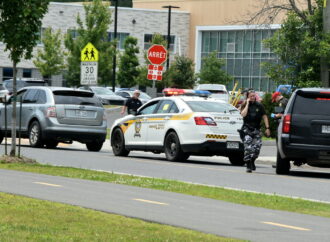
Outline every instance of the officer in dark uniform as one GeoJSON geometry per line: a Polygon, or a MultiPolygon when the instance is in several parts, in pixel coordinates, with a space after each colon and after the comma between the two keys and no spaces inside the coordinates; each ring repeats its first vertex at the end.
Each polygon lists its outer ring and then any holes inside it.
{"type": "Polygon", "coordinates": [[[127,100],[125,104],[122,109],[121,114],[124,114],[127,108],[127,113],[130,114],[136,114],[138,108],[142,106],[142,103],[140,99],[139,100],[140,92],[139,90],[135,90],[132,97],[128,99],[127,100]]]}
{"type": "Polygon", "coordinates": [[[284,97],[281,93],[282,92],[274,92],[272,95],[272,101],[273,103],[277,103],[280,108],[280,111],[276,112],[272,114],[271,117],[275,119],[279,120],[281,119],[283,115],[288,102],[288,99],[284,97]]]}
{"type": "Polygon", "coordinates": [[[261,127],[261,121],[263,120],[266,127],[266,136],[270,136],[270,132],[268,118],[265,112],[265,110],[262,104],[256,101],[256,93],[252,90],[250,90],[247,95],[247,99],[244,106],[241,110],[241,114],[243,118],[243,123],[242,132],[244,133],[243,137],[244,149],[244,160],[247,166],[247,172],[251,172],[256,169],[255,164],[255,160],[258,158],[262,144],[261,133],[260,129],[261,127]]]}

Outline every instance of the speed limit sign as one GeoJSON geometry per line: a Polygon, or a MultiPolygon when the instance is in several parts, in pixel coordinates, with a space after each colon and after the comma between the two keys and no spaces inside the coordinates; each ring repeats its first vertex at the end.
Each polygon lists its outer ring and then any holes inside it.
{"type": "Polygon", "coordinates": [[[98,65],[99,55],[98,51],[94,46],[92,43],[88,43],[81,51],[81,55],[80,60],[81,58],[81,85],[96,85],[97,83],[98,65]]]}
{"type": "Polygon", "coordinates": [[[96,85],[97,83],[98,64],[98,62],[81,62],[81,85],[96,85]]]}

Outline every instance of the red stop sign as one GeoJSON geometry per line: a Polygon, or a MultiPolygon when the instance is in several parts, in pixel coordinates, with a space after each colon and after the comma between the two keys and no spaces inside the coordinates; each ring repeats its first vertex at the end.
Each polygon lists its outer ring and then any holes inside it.
{"type": "Polygon", "coordinates": [[[155,65],[160,65],[166,61],[167,57],[167,51],[164,46],[160,45],[154,45],[150,47],[147,54],[147,57],[150,62],[155,65]]]}

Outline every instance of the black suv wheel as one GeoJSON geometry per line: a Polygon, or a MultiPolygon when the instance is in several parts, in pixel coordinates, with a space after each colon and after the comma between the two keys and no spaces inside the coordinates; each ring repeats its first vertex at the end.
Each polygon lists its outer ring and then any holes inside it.
{"type": "Polygon", "coordinates": [[[277,151],[276,168],[276,173],[279,174],[289,174],[290,170],[290,160],[286,159],[282,159],[278,151],[277,151]]]}

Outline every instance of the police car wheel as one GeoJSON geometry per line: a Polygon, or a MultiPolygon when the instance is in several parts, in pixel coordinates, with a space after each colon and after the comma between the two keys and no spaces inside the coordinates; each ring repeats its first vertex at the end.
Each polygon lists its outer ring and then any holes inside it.
{"type": "Polygon", "coordinates": [[[228,156],[230,163],[235,166],[243,166],[245,165],[244,158],[244,153],[239,153],[237,154],[236,154],[228,156]]]}
{"type": "Polygon", "coordinates": [[[113,152],[115,156],[127,156],[129,153],[129,151],[125,149],[125,144],[124,135],[121,129],[120,128],[116,128],[113,133],[111,139],[111,143],[113,152]]]}
{"type": "Polygon", "coordinates": [[[170,161],[184,161],[188,159],[189,158],[189,154],[185,153],[182,151],[179,139],[176,133],[172,131],[173,132],[168,133],[165,138],[164,150],[165,150],[166,159],[170,161]]]}

